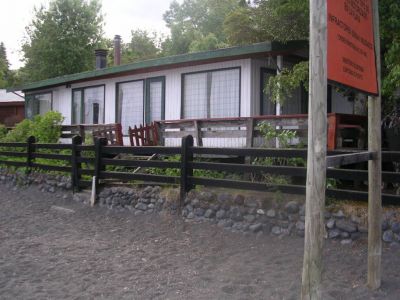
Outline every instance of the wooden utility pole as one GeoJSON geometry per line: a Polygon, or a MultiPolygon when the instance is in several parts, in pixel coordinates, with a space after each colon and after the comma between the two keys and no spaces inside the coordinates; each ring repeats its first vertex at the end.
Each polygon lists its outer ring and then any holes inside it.
{"type": "Polygon", "coordinates": [[[370,160],[368,168],[369,172],[368,214],[368,273],[367,284],[370,289],[378,289],[381,284],[381,254],[382,250],[381,233],[382,204],[381,193],[381,184],[382,180],[381,165],[381,108],[381,72],[380,49],[379,16],[378,0],[373,0],[373,10],[374,32],[376,61],[379,95],[375,97],[369,96],[368,99],[368,146],[369,152],[375,152],[374,160],[370,160]]]}
{"type": "Polygon", "coordinates": [[[302,279],[301,299],[321,299],[322,256],[324,235],[324,220],[325,198],[326,172],[327,118],[327,5],[326,0],[310,0],[310,57],[309,80],[309,104],[308,127],[308,148],[307,167],[306,200],[305,239],[302,279]]]}

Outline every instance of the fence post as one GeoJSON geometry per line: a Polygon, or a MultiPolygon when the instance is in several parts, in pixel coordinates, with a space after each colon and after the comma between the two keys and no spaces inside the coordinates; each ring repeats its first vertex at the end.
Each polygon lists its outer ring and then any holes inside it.
{"type": "Polygon", "coordinates": [[[77,161],[81,156],[81,150],[77,150],[77,146],[82,144],[82,137],[78,135],[76,135],[72,138],[72,142],[71,165],[71,176],[72,188],[73,192],[77,191],[78,193],[80,189],[79,186],[79,181],[81,177],[81,174],[79,174],[79,170],[81,169],[81,163],[77,161]]]}
{"type": "Polygon", "coordinates": [[[107,139],[105,138],[95,138],[95,159],[94,174],[95,188],[96,192],[98,190],[98,186],[100,173],[103,169],[102,160],[102,148],[107,145],[107,139]]]}
{"type": "Polygon", "coordinates": [[[26,166],[27,164],[26,174],[28,174],[30,173],[33,166],[33,154],[35,150],[35,144],[36,140],[34,136],[29,136],[27,140],[27,159],[26,166]]]}
{"type": "Polygon", "coordinates": [[[193,188],[193,186],[189,177],[193,176],[193,168],[188,163],[193,161],[193,153],[191,149],[193,146],[193,136],[189,135],[182,138],[181,155],[181,165],[180,196],[180,204],[181,208],[183,207],[186,194],[193,188]]]}

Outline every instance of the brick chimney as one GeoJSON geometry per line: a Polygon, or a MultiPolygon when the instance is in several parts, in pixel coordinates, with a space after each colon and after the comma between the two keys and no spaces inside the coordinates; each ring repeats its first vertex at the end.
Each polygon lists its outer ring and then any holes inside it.
{"type": "Polygon", "coordinates": [[[119,35],[115,35],[114,40],[114,65],[117,66],[121,64],[121,37],[119,35]]]}
{"type": "Polygon", "coordinates": [[[107,67],[107,52],[109,52],[105,49],[96,49],[95,52],[95,66],[96,70],[102,69],[107,67]]]}

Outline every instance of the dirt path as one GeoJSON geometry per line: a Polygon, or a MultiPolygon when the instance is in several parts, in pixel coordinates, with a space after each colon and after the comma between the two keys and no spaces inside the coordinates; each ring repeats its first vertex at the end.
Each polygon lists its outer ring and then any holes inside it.
{"type": "MultiPolygon", "coordinates": [[[[229,232],[207,223],[199,224],[185,223],[171,216],[134,216],[128,212],[117,212],[98,207],[90,208],[53,194],[41,194],[34,187],[16,190],[0,184],[0,299],[7,299],[298,299],[300,289],[303,243],[302,238],[290,237],[281,240],[268,235],[257,236],[229,232]]],[[[345,246],[327,240],[325,250],[324,299],[400,299],[400,249],[385,249],[383,259],[383,289],[373,293],[364,287],[366,264],[366,245],[364,240],[345,246]]]]}

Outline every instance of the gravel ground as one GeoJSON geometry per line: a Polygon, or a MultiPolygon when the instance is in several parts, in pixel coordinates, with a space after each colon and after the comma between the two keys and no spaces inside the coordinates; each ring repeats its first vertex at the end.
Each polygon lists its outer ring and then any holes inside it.
{"type": "MultiPolygon", "coordinates": [[[[303,239],[296,237],[278,238],[267,235],[256,236],[233,233],[207,223],[186,223],[178,218],[166,214],[135,216],[128,212],[117,212],[97,207],[91,208],[54,194],[43,194],[34,187],[16,189],[0,184],[0,299],[298,299],[300,291],[303,244],[303,239]]],[[[372,293],[365,287],[366,267],[366,240],[359,240],[348,246],[334,241],[326,241],[324,257],[324,299],[399,299],[400,291],[399,267],[400,263],[400,248],[385,248],[383,254],[383,281],[381,290],[372,293]]]]}

